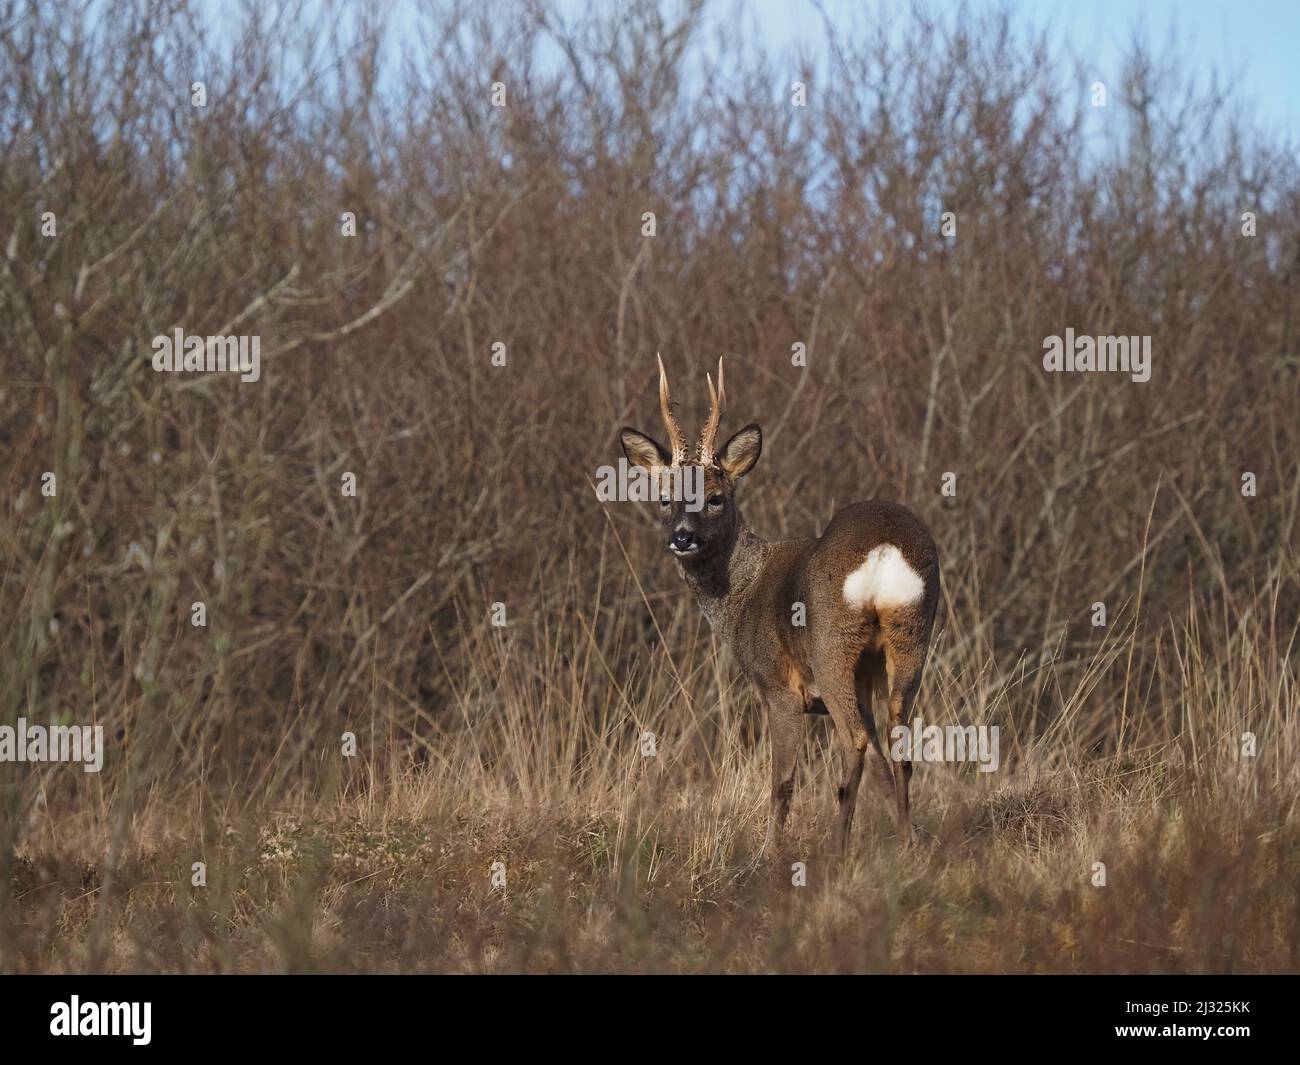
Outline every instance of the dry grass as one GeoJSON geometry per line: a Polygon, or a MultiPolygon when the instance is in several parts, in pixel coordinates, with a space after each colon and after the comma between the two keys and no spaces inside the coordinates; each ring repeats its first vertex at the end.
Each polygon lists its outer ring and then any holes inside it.
{"type": "Polygon", "coordinates": [[[101,722],[110,740],[106,770],[0,764],[0,970],[223,971],[1275,971],[1300,969],[1300,696],[1297,680],[1300,357],[1295,334],[1300,182],[1293,146],[1260,140],[1227,99],[1208,98],[1138,48],[1104,115],[1088,115],[1083,68],[995,18],[902,14],[892,30],[840,26],[831,68],[807,72],[809,108],[788,107],[795,62],[760,55],[735,34],[722,52],[704,47],[692,6],[681,25],[654,4],[562,28],[549,8],[503,4],[492,21],[447,5],[405,37],[418,61],[384,75],[368,19],[323,20],[278,7],[224,51],[182,4],[145,2],[96,25],[20,3],[0,5],[0,576],[0,721],[101,722]],[[734,417],[765,424],[764,460],[743,490],[749,521],[769,538],[813,532],[851,498],[904,498],[935,530],[946,593],[919,706],[929,722],[999,725],[1001,770],[922,765],[913,784],[921,845],[900,854],[883,803],[864,788],[851,863],[828,861],[831,750],[823,721],[811,724],[784,861],[758,862],[767,790],[765,727],[634,505],[598,503],[589,484],[626,421],[653,429],[652,352],[668,357],[690,416],[703,402],[685,388],[724,350],[734,417]],[[153,374],[150,339],[175,329],[261,335],[259,383],[153,374]],[[1152,335],[1152,381],[1044,374],[1041,341],[1064,331],[1152,335]],[[958,238],[938,236],[940,211],[958,212],[958,238]],[[209,89],[202,111],[181,90],[200,77],[209,89]],[[508,84],[507,109],[487,103],[492,80],[508,84]],[[339,236],[341,212],[357,212],[358,237],[339,236]],[[958,474],[956,499],[939,496],[942,472],[958,474]],[[193,601],[207,604],[208,628],[188,624],[193,601]],[[1245,209],[1257,212],[1259,237],[1240,236],[1245,209]],[[807,862],[807,887],[791,886],[792,861],[807,862]]]}

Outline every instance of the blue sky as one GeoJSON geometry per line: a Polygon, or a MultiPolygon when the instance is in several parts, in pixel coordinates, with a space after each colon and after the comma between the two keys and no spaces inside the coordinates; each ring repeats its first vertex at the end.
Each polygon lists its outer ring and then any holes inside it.
{"type": "MultiPolygon", "coordinates": [[[[1174,36],[1185,73],[1190,63],[1205,85],[1212,72],[1235,86],[1237,96],[1264,130],[1295,140],[1300,127],[1300,0],[968,0],[973,11],[1007,7],[1019,25],[1047,31],[1054,42],[1068,44],[1070,51],[1095,65],[1096,78],[1111,86],[1118,82],[1121,57],[1136,28],[1150,42],[1162,45],[1174,36]]],[[[761,35],[771,52],[778,53],[804,46],[820,56],[825,46],[821,17],[813,0],[714,0],[711,9],[715,23],[724,27],[738,17],[761,35]]],[[[822,0],[822,5],[835,22],[848,24],[865,16],[888,18],[891,10],[904,11],[912,0],[822,0]]],[[[413,10],[429,6],[435,0],[391,0],[391,40],[400,39],[413,10]]],[[[618,0],[558,0],[561,10],[571,14],[589,10],[618,11],[618,0]]],[[[211,14],[214,29],[235,16],[239,6],[216,0],[199,0],[211,14]]],[[[956,0],[929,0],[930,9],[937,12],[957,8],[956,0]]],[[[323,7],[331,0],[314,0],[323,7]]]]}
{"type": "MultiPolygon", "coordinates": [[[[1150,42],[1164,44],[1174,32],[1185,63],[1194,63],[1198,74],[1207,80],[1212,70],[1232,82],[1263,128],[1293,136],[1300,130],[1300,0],[1005,0],[1005,5],[1023,25],[1048,31],[1054,41],[1068,43],[1073,51],[1096,64],[1098,79],[1112,85],[1118,77],[1120,57],[1136,26],[1150,42]]],[[[816,51],[822,49],[821,18],[811,0],[746,0],[739,6],[774,47],[803,43],[816,51]]],[[[865,10],[887,16],[891,8],[905,8],[908,0],[823,0],[823,6],[833,20],[849,19],[865,10]]],[[[957,4],[932,0],[932,8],[938,12],[957,4]]],[[[970,5],[976,12],[996,6],[975,0],[970,5]]]]}

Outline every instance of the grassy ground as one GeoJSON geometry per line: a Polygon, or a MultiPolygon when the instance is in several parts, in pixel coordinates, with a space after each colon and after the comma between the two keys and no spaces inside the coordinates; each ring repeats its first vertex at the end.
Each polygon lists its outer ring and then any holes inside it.
{"type": "Polygon", "coordinates": [[[566,19],[550,4],[422,5],[418,28],[291,2],[255,5],[232,37],[182,0],[129,0],[102,14],[0,1],[0,723],[102,725],[105,769],[0,763],[0,970],[1273,971],[1299,969],[1300,620],[1300,165],[1294,144],[1257,131],[1232,96],[1208,92],[1176,51],[1136,45],[1107,72],[994,13],[891,9],[837,24],[824,66],[766,53],[728,19],[726,48],[709,44],[710,9],[642,0],[566,19]],[[884,802],[863,788],[852,860],[838,868],[827,856],[833,758],[824,721],[812,721],[785,855],[758,861],[767,801],[766,726],[681,585],[642,506],[598,500],[591,488],[626,423],[658,433],[654,352],[663,352],[688,432],[703,420],[705,371],[727,356],[727,432],[759,420],[764,454],[738,493],[751,526],[770,539],[814,535],[852,499],[903,500],[934,531],[944,592],[918,708],[928,723],[998,726],[1000,768],[925,764],[913,782],[919,844],[900,854],[884,802]],[[260,338],[261,378],[153,372],[152,343],[175,331],[260,338]],[[1045,372],[1044,343],[1067,332],[1151,338],[1150,377],[1045,372]],[[787,94],[804,73],[806,107],[787,94]]]}
{"type": "Polygon", "coordinates": [[[901,856],[878,808],[868,810],[853,859],[843,867],[830,860],[812,801],[797,812],[789,859],[806,863],[806,887],[792,887],[791,864],[758,861],[760,771],[740,782],[661,799],[651,784],[592,799],[588,810],[448,807],[421,782],[345,805],[288,810],[231,825],[208,846],[165,822],[139,827],[137,841],[109,870],[91,845],[26,849],[10,872],[9,969],[23,971],[836,972],[1269,972],[1297,970],[1299,842],[1293,795],[1246,800],[1159,765],[1107,761],[1069,771],[1027,773],[993,790],[945,787],[923,774],[919,825],[935,835],[901,856]],[[189,886],[195,854],[209,862],[206,888],[189,886]],[[1106,862],[1106,886],[1093,886],[1095,861],[1106,862]],[[504,863],[505,885],[493,888],[490,866],[504,863]]]}
{"type": "MultiPolygon", "coordinates": [[[[518,697],[429,745],[441,753],[431,761],[374,775],[364,763],[348,767],[335,795],[239,811],[204,808],[201,794],[179,807],[159,796],[124,824],[93,805],[62,817],[31,809],[26,840],[7,871],[12,893],[3,931],[8,968],[26,971],[531,971],[1274,972],[1300,968],[1300,823],[1297,819],[1297,692],[1293,676],[1273,674],[1242,633],[1237,670],[1205,674],[1205,660],[1187,660],[1180,680],[1197,724],[1182,735],[1098,757],[1056,736],[1009,737],[999,773],[923,764],[914,781],[919,842],[900,853],[885,798],[864,784],[853,857],[842,863],[829,853],[832,749],[823,721],[813,723],[784,856],[759,856],[766,806],[765,744],[751,742],[747,710],[727,698],[691,729],[673,721],[684,702],[665,689],[662,716],[590,730],[580,715],[556,716],[558,691],[539,690],[539,705],[518,697]],[[1234,737],[1243,723],[1260,732],[1262,756],[1240,758],[1234,737]],[[656,730],[657,753],[643,758],[639,734],[656,730]],[[193,885],[195,861],[206,862],[206,885],[193,885]]],[[[1017,695],[1015,682],[988,694],[986,712],[1017,695]]],[[[1069,707],[1057,733],[1071,732],[1069,707]]]]}

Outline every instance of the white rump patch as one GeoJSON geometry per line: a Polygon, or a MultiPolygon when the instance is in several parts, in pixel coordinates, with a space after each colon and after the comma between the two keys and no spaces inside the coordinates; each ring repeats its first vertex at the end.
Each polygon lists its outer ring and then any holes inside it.
{"type": "Polygon", "coordinates": [[[843,596],[846,603],[857,608],[875,608],[906,605],[921,599],[924,593],[924,583],[921,577],[906,561],[897,547],[892,544],[880,544],[868,553],[864,563],[846,577],[843,588],[843,596]]]}

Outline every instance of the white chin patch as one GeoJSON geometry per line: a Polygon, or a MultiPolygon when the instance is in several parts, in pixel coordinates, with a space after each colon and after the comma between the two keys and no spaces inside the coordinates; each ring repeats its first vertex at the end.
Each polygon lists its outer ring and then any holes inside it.
{"type": "Polygon", "coordinates": [[[921,577],[906,561],[897,547],[891,544],[882,544],[872,549],[861,566],[854,570],[846,577],[843,587],[843,596],[846,603],[857,608],[876,608],[907,605],[921,599],[924,593],[924,583],[921,577]]]}

